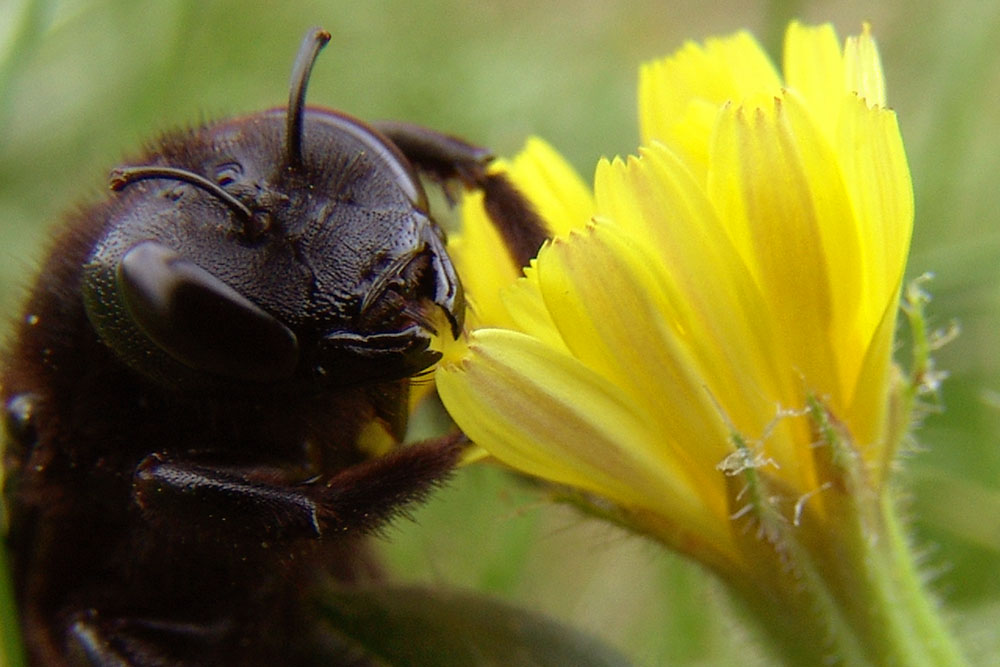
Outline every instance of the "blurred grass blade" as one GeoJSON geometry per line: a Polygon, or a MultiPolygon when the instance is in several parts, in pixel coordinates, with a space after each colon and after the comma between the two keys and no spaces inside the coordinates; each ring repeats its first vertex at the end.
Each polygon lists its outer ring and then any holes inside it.
{"type": "Polygon", "coordinates": [[[51,13],[53,3],[48,0],[14,0],[0,6],[0,127],[5,127],[11,101],[10,96],[6,93],[9,89],[10,83],[18,70],[31,55],[32,50],[38,46],[39,38],[45,27],[47,18],[51,13]]]}
{"type": "Polygon", "coordinates": [[[1000,492],[973,481],[937,471],[921,469],[913,474],[914,486],[919,498],[917,505],[921,521],[966,543],[1000,554],[1000,492]]]}
{"type": "Polygon", "coordinates": [[[563,625],[547,617],[486,597],[451,591],[404,586],[382,586],[354,589],[331,589],[321,603],[323,615],[343,638],[361,648],[370,655],[391,665],[402,667],[444,667],[505,665],[572,665],[580,667],[615,667],[631,664],[624,656],[590,635],[563,625]]]}
{"type": "MultiPolygon", "coordinates": [[[[18,667],[25,664],[19,630],[19,625],[16,621],[17,617],[12,594],[6,551],[0,543],[0,667],[18,667]]],[[[0,515],[4,509],[0,505],[0,515]]]]}

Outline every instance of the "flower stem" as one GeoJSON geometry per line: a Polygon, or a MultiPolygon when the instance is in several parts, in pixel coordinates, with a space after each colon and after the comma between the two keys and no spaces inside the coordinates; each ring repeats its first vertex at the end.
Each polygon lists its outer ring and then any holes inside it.
{"type": "Polygon", "coordinates": [[[818,492],[789,503],[776,500],[791,497],[780,481],[756,467],[729,479],[730,504],[750,502],[754,530],[735,525],[733,533],[747,569],[740,577],[725,576],[788,664],[814,664],[829,663],[922,666],[956,666],[966,664],[934,601],[925,590],[889,489],[872,485],[864,461],[819,402],[810,405],[819,445],[813,451],[819,479],[823,482],[818,492]]]}
{"type": "Polygon", "coordinates": [[[789,530],[778,541],[764,540],[771,555],[770,562],[755,562],[754,571],[739,581],[724,577],[750,616],[769,639],[769,645],[788,664],[868,664],[940,667],[966,665],[959,648],[951,636],[933,598],[926,593],[892,502],[885,496],[868,508],[876,511],[881,530],[874,535],[869,527],[827,536],[828,540],[787,540],[789,530]]]}
{"type": "Polygon", "coordinates": [[[894,658],[893,664],[920,665],[964,665],[965,661],[958,646],[950,634],[936,603],[925,591],[908,542],[889,495],[884,493],[879,505],[884,532],[881,540],[861,547],[869,550],[864,554],[871,563],[870,577],[873,584],[873,601],[879,606],[875,608],[885,620],[884,655],[888,658],[894,658]]]}

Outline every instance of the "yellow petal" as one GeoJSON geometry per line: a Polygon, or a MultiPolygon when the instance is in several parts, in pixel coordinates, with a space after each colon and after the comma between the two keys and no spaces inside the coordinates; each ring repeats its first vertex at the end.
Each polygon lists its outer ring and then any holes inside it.
{"type": "Polygon", "coordinates": [[[870,106],[886,107],[886,94],[884,77],[879,54],[874,38],[871,34],[869,24],[864,23],[861,36],[852,36],[847,39],[844,52],[844,83],[846,91],[856,93],[870,106]]]}
{"type": "Polygon", "coordinates": [[[522,471],[599,494],[627,508],[642,508],[673,518],[683,524],[697,526],[700,534],[706,526],[715,526],[712,540],[719,544],[727,543],[725,522],[704,507],[675,461],[657,455],[658,435],[619,390],[577,360],[557,352],[536,339],[521,333],[495,329],[482,329],[472,334],[468,356],[461,363],[441,365],[437,372],[438,390],[451,415],[472,440],[488,444],[491,454],[522,471]]]}
{"type": "Polygon", "coordinates": [[[711,485],[719,482],[711,467],[729,453],[728,434],[718,408],[704,389],[704,377],[695,357],[691,356],[689,333],[674,316],[684,308],[681,294],[670,291],[653,256],[608,225],[597,225],[583,233],[575,234],[566,241],[558,239],[538,258],[539,281],[544,301],[568,349],[577,359],[627,393],[632,402],[644,410],[649,427],[662,434],[657,451],[680,462],[690,476],[691,487],[711,492],[711,485]],[[703,445],[693,449],[687,444],[700,437],[703,445]]]}
{"type": "Polygon", "coordinates": [[[760,316],[768,309],[742,259],[730,241],[710,202],[680,160],[660,143],[641,150],[641,158],[600,164],[594,181],[600,215],[639,238],[655,257],[644,260],[662,268],[677,297],[671,303],[675,318],[693,350],[702,356],[701,365],[711,380],[707,384],[722,395],[751,395],[744,408],[727,414],[737,428],[756,434],[762,427],[759,400],[774,403],[791,391],[771,384],[772,379],[784,377],[775,370],[775,337],[768,318],[760,316]],[[735,368],[740,369],[737,378],[728,374],[735,368]],[[727,361],[720,364],[713,360],[721,356],[727,361]]]}
{"type": "Polygon", "coordinates": [[[543,299],[537,278],[536,262],[534,259],[531,266],[524,268],[525,276],[501,292],[501,299],[517,329],[546,343],[559,351],[568,353],[564,342],[555,325],[543,299]]]}
{"type": "Polygon", "coordinates": [[[844,100],[838,137],[838,161],[842,163],[845,182],[854,205],[859,237],[865,240],[862,246],[863,256],[858,266],[864,277],[860,290],[864,298],[859,316],[859,326],[866,337],[880,322],[887,301],[896,301],[909,247],[914,213],[912,185],[903,144],[894,113],[887,110],[869,109],[864,102],[852,96],[844,100]]]}
{"type": "Polygon", "coordinates": [[[448,250],[462,282],[469,309],[466,326],[513,326],[499,297],[500,289],[516,280],[519,274],[519,269],[506,253],[503,241],[484,209],[482,193],[477,192],[466,195],[461,205],[463,224],[462,233],[454,235],[449,239],[448,250]]]}
{"type": "Polygon", "coordinates": [[[833,25],[807,26],[794,21],[789,26],[785,35],[783,63],[786,86],[800,94],[824,135],[832,142],[836,132],[838,117],[845,94],[842,83],[845,79],[843,55],[833,25]]]}
{"type": "Polygon", "coordinates": [[[671,57],[643,65],[640,69],[639,84],[639,115],[641,143],[648,146],[654,140],[661,141],[680,153],[699,178],[703,177],[708,163],[708,144],[712,126],[720,106],[728,101],[740,102],[748,95],[762,91],[777,93],[781,85],[777,72],[759,44],[749,33],[739,32],[729,37],[707,40],[704,45],[689,42],[671,57]]]}
{"type": "Polygon", "coordinates": [[[513,182],[528,198],[545,221],[553,235],[567,234],[571,229],[585,226],[593,214],[593,197],[590,189],[566,160],[546,142],[533,136],[526,143],[525,147],[511,163],[510,172],[513,182]]]}
{"type": "Polygon", "coordinates": [[[889,429],[895,425],[887,423],[892,374],[892,351],[897,313],[899,308],[897,299],[887,300],[880,320],[867,341],[864,355],[859,367],[844,418],[855,445],[865,460],[873,464],[877,474],[885,475],[890,468],[890,461],[885,457],[892,454],[895,443],[889,439],[889,429]]]}
{"type": "Polygon", "coordinates": [[[853,210],[834,154],[794,95],[789,95],[762,105],[727,109],[721,117],[713,147],[712,171],[709,175],[709,193],[747,265],[770,304],[770,315],[784,347],[792,356],[794,372],[805,378],[810,390],[828,394],[838,408],[843,406],[844,380],[835,360],[846,351],[833,348],[841,340],[843,329],[855,321],[860,280],[857,267],[861,251],[853,210]]]}
{"type": "MultiPolygon", "coordinates": [[[[461,210],[463,222],[461,233],[453,235],[449,242],[449,250],[463,283],[471,311],[470,325],[513,327],[499,293],[521,275],[521,270],[507,254],[503,239],[484,209],[482,192],[468,194],[463,200],[461,210]]],[[[552,234],[563,233],[574,227],[581,227],[588,222],[593,212],[593,199],[587,187],[573,169],[549,144],[538,138],[530,138],[521,153],[511,162],[497,160],[490,169],[507,172],[512,181],[529,200],[546,223],[552,234]]]]}
{"type": "MultiPolygon", "coordinates": [[[[661,144],[642,149],[640,158],[599,164],[595,182],[599,214],[625,231],[637,236],[629,264],[658,268],[655,288],[666,295],[656,307],[662,310],[661,318],[672,325],[670,334],[681,342],[700,379],[685,387],[652,364],[658,352],[639,347],[640,365],[655,382],[711,400],[716,418],[722,417],[747,440],[758,439],[770,430],[778,410],[804,407],[803,384],[794,359],[785,351],[785,341],[772,326],[770,308],[703,192],[680,161],[661,144]]],[[[811,457],[802,457],[788,426],[782,425],[780,432],[766,443],[766,454],[780,463],[783,473],[799,488],[809,488],[814,476],[811,457]]],[[[629,302],[625,297],[644,283],[626,268],[602,267],[592,272],[611,294],[607,299],[621,306],[629,302]]],[[[689,432],[705,428],[698,413],[683,398],[671,400],[672,409],[695,417],[686,428],[659,420],[663,429],[680,430],[682,442],[689,432]]],[[[615,317],[597,312],[590,317],[605,326],[627,326],[629,331],[655,328],[638,320],[618,325],[615,317]]],[[[635,389],[637,401],[671,392],[643,386],[635,389]]],[[[598,308],[591,295],[600,288],[581,285],[582,302],[598,308]]],[[[620,372],[631,383],[638,373],[632,368],[620,372]]],[[[641,332],[629,348],[639,346],[641,332]]],[[[720,455],[720,450],[709,448],[710,456],[720,455]]],[[[615,343],[607,344],[620,355],[615,343]]]]}

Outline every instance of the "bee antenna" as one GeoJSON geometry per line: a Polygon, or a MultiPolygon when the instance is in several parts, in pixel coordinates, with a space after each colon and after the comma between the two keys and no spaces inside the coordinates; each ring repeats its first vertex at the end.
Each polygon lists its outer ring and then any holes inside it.
{"type": "Polygon", "coordinates": [[[322,28],[314,27],[308,31],[302,42],[294,63],[291,76],[289,104],[287,114],[286,137],[286,148],[289,165],[293,167],[301,166],[302,159],[302,142],[305,93],[313,65],[320,51],[331,38],[330,33],[322,28]]]}
{"type": "Polygon", "coordinates": [[[160,179],[183,181],[195,186],[213,195],[229,207],[242,221],[246,225],[252,221],[253,215],[250,209],[238,199],[217,184],[194,172],[185,169],[163,166],[146,165],[148,166],[120,167],[113,170],[110,175],[110,188],[114,191],[120,191],[130,184],[141,180],[160,179]]]}

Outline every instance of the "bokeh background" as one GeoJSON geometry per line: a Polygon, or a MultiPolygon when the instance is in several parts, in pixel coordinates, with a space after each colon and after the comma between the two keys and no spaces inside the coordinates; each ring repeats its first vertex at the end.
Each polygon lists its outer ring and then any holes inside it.
{"type": "MultiPolygon", "coordinates": [[[[891,104],[899,115],[915,184],[917,216],[909,274],[933,272],[931,318],[937,328],[959,323],[962,335],[937,353],[938,366],[947,371],[940,411],[928,415],[917,434],[920,449],[903,460],[902,484],[925,571],[974,662],[987,664],[1000,654],[1000,381],[1000,4],[978,0],[929,0],[790,2],[677,0],[632,2],[507,0],[500,2],[373,0],[369,2],[205,0],[0,0],[0,312],[7,331],[60,210],[104,195],[109,168],[161,130],[285,103],[290,64],[304,29],[318,23],[334,34],[314,72],[308,100],[367,118],[394,118],[427,124],[512,155],[530,133],[549,139],[588,179],[598,158],[636,151],[635,93],[637,64],[669,53],[685,41],[747,28],[777,57],[785,24],[790,18],[834,23],[843,38],[869,20],[880,45],[891,104]]],[[[700,570],[642,540],[545,503],[541,492],[493,468],[466,469],[428,505],[391,528],[381,545],[395,578],[487,592],[593,632],[642,665],[751,663],[757,646],[730,610],[724,595],[700,570]]],[[[10,609],[0,606],[0,627],[11,627],[10,609]]]]}

